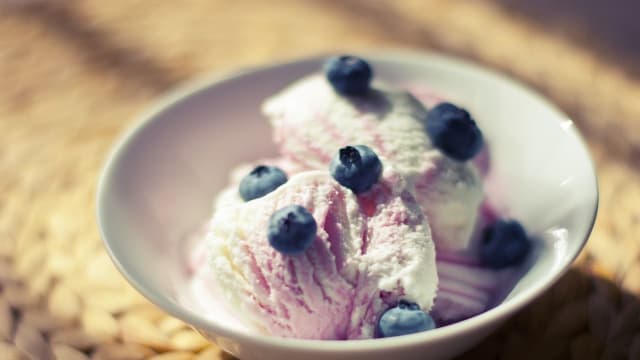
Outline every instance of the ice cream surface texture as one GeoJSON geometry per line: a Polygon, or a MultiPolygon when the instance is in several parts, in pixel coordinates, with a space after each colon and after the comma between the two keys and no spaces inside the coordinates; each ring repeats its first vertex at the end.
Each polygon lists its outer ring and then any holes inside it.
{"type": "Polygon", "coordinates": [[[294,83],[280,93],[266,100],[263,106],[263,113],[269,118],[272,125],[274,141],[278,146],[282,157],[300,169],[326,169],[328,162],[338,149],[349,144],[364,144],[374,149],[383,162],[391,164],[405,177],[409,185],[417,188],[416,197],[425,214],[429,219],[435,242],[439,248],[456,250],[466,248],[475,225],[477,211],[483,196],[482,182],[476,169],[469,163],[456,162],[435,149],[425,131],[427,110],[422,103],[406,91],[396,89],[383,83],[374,83],[371,90],[364,96],[343,96],[335,91],[324,76],[317,74],[302,79],[294,83]]]}
{"type": "Polygon", "coordinates": [[[211,248],[213,273],[220,289],[230,304],[235,304],[237,314],[244,316],[247,321],[269,332],[287,337],[326,339],[373,338],[377,319],[381,311],[404,299],[414,301],[426,312],[432,307],[436,292],[437,278],[434,247],[430,237],[429,227],[418,205],[401,177],[386,169],[381,181],[364,195],[357,196],[338,184],[326,171],[307,171],[291,177],[288,182],[264,197],[247,202],[238,202],[217,212],[210,224],[207,240],[211,248]],[[310,249],[301,255],[287,256],[275,251],[267,241],[266,229],[269,216],[276,210],[290,204],[302,205],[311,212],[318,225],[317,235],[310,249]]]}
{"type": "Polygon", "coordinates": [[[206,262],[196,262],[194,273],[210,285],[229,311],[252,327],[268,334],[292,338],[344,340],[406,335],[459,321],[489,309],[508,268],[522,262],[530,246],[525,231],[517,221],[499,218],[484,197],[482,175],[471,160],[483,150],[484,139],[472,116],[462,108],[443,101],[428,108],[409,92],[372,80],[372,70],[364,60],[347,56],[330,59],[323,75],[311,75],[301,79],[265,101],[261,110],[272,125],[273,139],[279,150],[279,156],[239,166],[230,176],[229,186],[216,196],[213,215],[201,237],[206,247],[206,262]]]}

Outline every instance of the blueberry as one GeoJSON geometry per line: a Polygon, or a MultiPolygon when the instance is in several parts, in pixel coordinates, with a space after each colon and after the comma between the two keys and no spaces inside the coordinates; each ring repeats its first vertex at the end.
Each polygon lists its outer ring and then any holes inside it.
{"type": "Polygon", "coordinates": [[[354,56],[344,55],[329,59],[325,64],[325,71],[327,78],[335,90],[339,93],[345,95],[358,95],[366,93],[369,88],[373,73],[371,68],[365,60],[354,56]]]}
{"type": "Polygon", "coordinates": [[[437,105],[428,112],[426,128],[429,136],[434,146],[440,150],[446,155],[451,158],[458,161],[465,161],[471,159],[481,151],[483,144],[483,135],[473,119],[467,111],[452,104],[444,102],[437,105]]]}
{"type": "Polygon", "coordinates": [[[335,180],[342,185],[350,189],[357,194],[368,191],[378,180],[382,172],[382,164],[378,157],[372,149],[364,145],[355,145],[341,148],[331,162],[329,168],[331,174],[335,180]]]}
{"type": "Polygon", "coordinates": [[[480,260],[486,266],[496,269],[500,269],[516,265],[520,263],[524,260],[531,248],[531,242],[528,238],[524,228],[520,223],[514,220],[497,220],[494,224],[490,226],[485,230],[480,246],[480,260]]]}
{"type": "Polygon", "coordinates": [[[287,181],[287,175],[280,169],[273,166],[268,166],[260,165],[256,167],[247,175],[242,179],[239,185],[239,192],[243,200],[247,201],[261,197],[269,193],[287,181]]]}
{"type": "Polygon", "coordinates": [[[290,255],[302,253],[311,245],[316,236],[317,225],[311,214],[303,207],[299,205],[288,205],[274,212],[269,219],[268,232],[268,239],[271,246],[276,250],[284,254],[290,255]]]}
{"type": "Polygon", "coordinates": [[[400,301],[396,307],[393,307],[384,312],[378,321],[377,332],[378,337],[390,337],[404,335],[434,329],[436,326],[434,320],[427,313],[423,312],[417,304],[404,301],[400,301]]]}

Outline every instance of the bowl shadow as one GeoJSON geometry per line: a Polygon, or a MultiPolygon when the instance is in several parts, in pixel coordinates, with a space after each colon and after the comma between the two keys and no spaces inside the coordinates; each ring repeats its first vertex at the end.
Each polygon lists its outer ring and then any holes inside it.
{"type": "Polygon", "coordinates": [[[640,299],[637,295],[623,290],[614,282],[597,274],[585,267],[574,267],[569,270],[553,287],[514,316],[488,338],[474,348],[457,359],[463,360],[482,359],[640,359],[640,299]]]}

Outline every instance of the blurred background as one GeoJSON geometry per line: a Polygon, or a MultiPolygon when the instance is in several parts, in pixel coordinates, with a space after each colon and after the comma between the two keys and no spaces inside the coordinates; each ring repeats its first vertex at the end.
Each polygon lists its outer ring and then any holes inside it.
{"type": "Polygon", "coordinates": [[[231,359],[180,323],[154,308],[127,286],[104,253],[94,221],[94,198],[96,179],[107,152],[119,134],[131,125],[132,118],[160,95],[189,80],[206,74],[233,70],[319,53],[359,52],[370,49],[403,48],[442,52],[466,58],[513,76],[545,94],[572,117],[585,136],[598,168],[601,196],[599,217],[590,242],[573,269],[549,292],[463,358],[477,359],[640,359],[640,143],[640,2],[633,0],[604,1],[590,0],[401,0],[397,1],[335,0],[277,0],[273,1],[167,0],[0,0],[0,359],[144,359],[231,359]]]}

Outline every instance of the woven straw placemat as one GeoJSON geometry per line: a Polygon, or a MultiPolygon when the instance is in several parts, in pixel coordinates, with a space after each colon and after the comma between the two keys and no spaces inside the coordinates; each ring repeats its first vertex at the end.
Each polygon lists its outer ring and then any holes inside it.
{"type": "Polygon", "coordinates": [[[627,77],[623,71],[600,58],[595,52],[546,33],[542,26],[512,17],[507,11],[487,1],[407,0],[392,2],[350,1],[340,2],[281,0],[276,2],[192,0],[178,2],[77,0],[55,1],[0,0],[0,249],[0,359],[232,359],[180,322],[155,308],[128,286],[105,254],[95,225],[94,198],[96,179],[109,147],[139,111],[157,96],[185,80],[206,72],[223,71],[312,53],[397,46],[439,50],[461,55],[512,74],[548,95],[573,117],[585,134],[598,168],[601,189],[599,218],[590,241],[571,271],[549,292],[515,317],[462,359],[640,359],[640,242],[635,235],[640,233],[640,161],[640,82],[627,77]]]}

